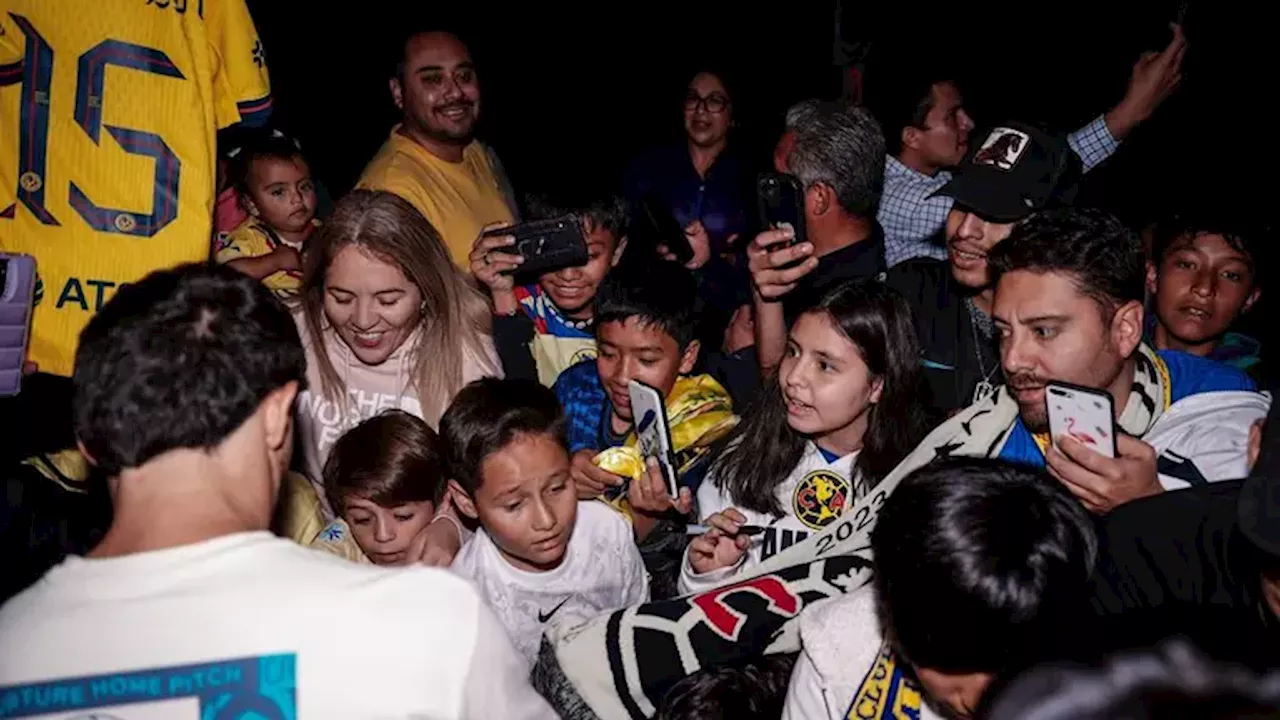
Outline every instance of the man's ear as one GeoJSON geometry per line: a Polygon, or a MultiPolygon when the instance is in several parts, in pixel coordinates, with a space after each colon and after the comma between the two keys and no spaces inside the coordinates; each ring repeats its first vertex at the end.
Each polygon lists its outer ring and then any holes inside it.
{"type": "Polygon", "coordinates": [[[1121,306],[1116,312],[1112,320],[1110,330],[1113,344],[1119,349],[1122,357],[1128,358],[1136,349],[1142,340],[1145,313],[1142,302],[1130,301],[1121,306]]]}
{"type": "Polygon", "coordinates": [[[692,340],[682,355],[678,371],[680,375],[687,375],[692,372],[697,361],[700,350],[700,340],[692,340]]]}
{"type": "Polygon", "coordinates": [[[830,209],[831,205],[830,191],[828,187],[822,184],[815,184],[804,193],[804,201],[806,214],[811,217],[817,217],[822,215],[830,209]]]}
{"type": "Polygon", "coordinates": [[[617,241],[610,263],[610,268],[615,267],[618,265],[622,258],[628,242],[628,236],[624,235],[617,241]]]}
{"type": "Polygon", "coordinates": [[[902,129],[900,136],[901,144],[904,148],[919,149],[923,141],[922,133],[920,129],[909,125],[902,129]]]}
{"type": "Polygon", "coordinates": [[[455,480],[449,479],[448,484],[449,493],[454,506],[460,513],[473,520],[478,519],[478,513],[473,500],[455,480]]]}
{"type": "Polygon", "coordinates": [[[403,86],[399,78],[394,77],[389,80],[389,87],[393,101],[398,109],[403,110],[404,106],[403,99],[403,86]]]}
{"type": "Polygon", "coordinates": [[[290,381],[283,386],[270,392],[264,400],[261,406],[263,413],[263,425],[268,446],[273,450],[279,450],[292,441],[293,403],[298,391],[298,381],[290,381]]]}

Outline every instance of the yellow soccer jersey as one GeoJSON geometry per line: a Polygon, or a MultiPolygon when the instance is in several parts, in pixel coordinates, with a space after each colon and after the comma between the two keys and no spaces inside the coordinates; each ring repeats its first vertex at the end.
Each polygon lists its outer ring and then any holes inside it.
{"type": "MultiPolygon", "coordinates": [[[[257,218],[251,216],[229,233],[220,233],[216,239],[214,256],[215,263],[224,264],[240,258],[255,258],[270,254],[281,244],[289,245],[301,253],[301,245],[295,246],[280,237],[268,226],[257,218]]],[[[280,270],[262,279],[263,284],[284,302],[289,303],[295,300],[301,288],[301,272],[292,270],[280,270]]],[[[313,218],[312,223],[313,227],[319,227],[320,221],[313,218]]]]}
{"type": "Polygon", "coordinates": [[[121,284],[132,283],[152,270],[208,258],[215,179],[216,130],[239,122],[260,123],[270,111],[270,89],[263,48],[243,0],[6,0],[0,15],[0,250],[34,255],[39,275],[30,356],[44,371],[70,375],[79,331],[121,284]]]}

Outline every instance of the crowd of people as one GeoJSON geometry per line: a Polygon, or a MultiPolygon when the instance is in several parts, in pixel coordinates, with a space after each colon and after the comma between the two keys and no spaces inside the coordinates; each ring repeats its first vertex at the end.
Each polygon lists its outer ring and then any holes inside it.
{"type": "Polygon", "coordinates": [[[684,91],[682,141],[641,154],[620,178],[523,194],[475,131],[482,109],[481,78],[465,41],[448,31],[410,29],[386,71],[399,120],[351,190],[331,195],[312,175],[304,147],[271,121],[266,56],[243,1],[104,3],[100,23],[68,23],[69,3],[19,0],[0,22],[0,85],[21,85],[21,133],[6,119],[0,155],[19,158],[16,202],[0,213],[0,251],[33,255],[40,275],[21,394],[4,401],[7,574],[0,617],[0,716],[576,718],[1223,717],[1280,713],[1280,515],[1280,438],[1259,341],[1239,331],[1263,289],[1265,230],[1233,209],[1176,207],[1138,232],[1107,212],[1074,204],[1082,175],[1105,161],[1177,88],[1187,43],[1177,24],[1166,47],[1138,59],[1119,102],[1070,135],[1011,118],[980,132],[945,67],[871,78],[860,102],[807,99],[789,108],[768,169],[734,143],[735,92],[721,71],[696,71],[684,91]],[[580,224],[586,259],[545,272],[521,272],[520,224],[568,217],[580,224]],[[796,182],[801,218],[776,225],[758,208],[757,169],[796,182]],[[654,421],[631,401],[637,382],[664,398],[671,455],[660,459],[637,436],[654,421]],[[1086,431],[1054,424],[1054,387],[1092,397],[1104,420],[1086,431]],[[150,215],[129,208],[144,183],[153,188],[150,215]],[[46,134],[79,150],[45,156],[46,134]],[[52,65],[53,47],[82,61],[52,65]]]}

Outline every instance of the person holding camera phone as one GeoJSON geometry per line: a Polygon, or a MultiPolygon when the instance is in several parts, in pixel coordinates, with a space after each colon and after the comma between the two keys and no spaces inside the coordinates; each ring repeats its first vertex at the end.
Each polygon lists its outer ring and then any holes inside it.
{"type": "Polygon", "coordinates": [[[757,361],[763,374],[777,367],[784,353],[788,327],[800,313],[816,304],[825,292],[841,282],[857,278],[878,276],[885,271],[883,235],[874,217],[883,181],[884,139],[876,122],[865,109],[809,99],[792,107],[787,113],[787,129],[780,141],[775,156],[776,170],[798,178],[803,192],[804,223],[807,237],[796,237],[794,228],[774,228],[760,233],[746,247],[754,294],[757,361]]]}
{"type": "Polygon", "coordinates": [[[489,290],[494,312],[494,340],[507,377],[536,379],[550,388],[562,371],[579,362],[597,357],[593,320],[593,303],[601,282],[620,261],[627,246],[628,213],[625,203],[616,194],[588,191],[580,194],[564,193],[533,195],[526,201],[531,221],[548,221],[573,215],[581,219],[587,262],[560,268],[532,277],[533,272],[517,278],[526,259],[517,253],[515,235],[492,233],[503,226],[488,226],[476,241],[469,258],[472,275],[489,290]],[[517,280],[537,280],[529,284],[517,285],[517,280]]]}

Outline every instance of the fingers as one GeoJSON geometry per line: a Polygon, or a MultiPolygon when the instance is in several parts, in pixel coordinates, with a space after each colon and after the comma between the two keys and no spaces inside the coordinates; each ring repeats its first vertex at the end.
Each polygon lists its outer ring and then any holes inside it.
{"type": "Polygon", "coordinates": [[[1073,471],[1079,468],[1071,468],[1063,455],[1051,448],[1050,452],[1046,454],[1047,468],[1050,474],[1061,483],[1090,510],[1094,512],[1103,512],[1108,505],[1105,496],[1095,488],[1086,483],[1077,482],[1073,471]]]}
{"type": "Polygon", "coordinates": [[[723,511],[723,514],[731,520],[739,525],[739,526],[747,523],[747,518],[738,510],[734,508],[730,508],[723,511]]]}
{"type": "Polygon", "coordinates": [[[724,535],[715,529],[711,529],[708,532],[696,537],[691,541],[689,546],[691,555],[698,555],[708,557],[713,557],[720,538],[724,535]]]}
{"type": "Polygon", "coordinates": [[[794,239],[794,230],[790,228],[780,228],[765,231],[757,235],[748,246],[748,254],[762,254],[767,253],[769,248],[775,245],[786,242],[794,239]]]}
{"type": "Polygon", "coordinates": [[[1093,473],[1101,475],[1108,475],[1113,471],[1114,460],[1105,456],[1069,435],[1059,436],[1054,448],[1073,462],[1093,473]]]}
{"type": "Polygon", "coordinates": [[[1154,459],[1155,453],[1153,447],[1139,439],[1122,433],[1118,433],[1116,439],[1116,447],[1118,456],[1124,458],[1131,458],[1137,460],[1143,460],[1154,459]]]}
{"type": "Polygon", "coordinates": [[[676,510],[682,515],[691,515],[694,507],[694,502],[692,492],[687,488],[681,488],[679,492],[679,496],[673,505],[676,510]]]}
{"type": "MultiPolygon", "coordinates": [[[[729,516],[727,512],[720,512],[712,515],[706,519],[705,524],[717,530],[726,535],[736,535],[743,523],[729,516]]],[[[738,518],[742,517],[739,513],[738,518]]]]}

